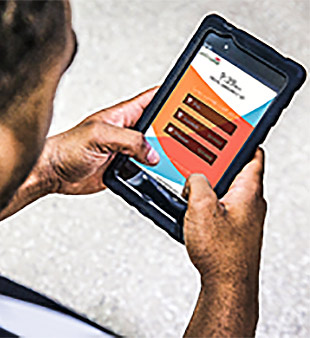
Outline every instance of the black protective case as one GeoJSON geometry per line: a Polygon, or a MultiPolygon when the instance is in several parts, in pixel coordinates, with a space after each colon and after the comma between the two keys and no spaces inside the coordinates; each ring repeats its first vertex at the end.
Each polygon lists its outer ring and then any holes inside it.
{"type": "MultiPolygon", "coordinates": [[[[237,46],[283,75],[286,79],[285,84],[270,106],[214,189],[218,197],[222,197],[228,189],[234,178],[252,157],[259,144],[263,142],[271,128],[275,125],[283,109],[287,107],[294,94],[302,85],[306,77],[306,72],[302,66],[290,59],[283,56],[272,48],[256,38],[230,24],[223,18],[215,14],[206,16],[175,65],[137,123],[134,129],[140,131],[145,132],[165,102],[191,62],[207,33],[211,31],[223,36],[232,38],[237,46]]],[[[127,161],[127,157],[118,153],[104,174],[103,181],[113,192],[119,195],[143,214],[154,221],[158,226],[179,242],[184,243],[182,224],[187,205],[165,187],[147,175],[149,180],[156,184],[158,191],[154,196],[145,195],[140,192],[135,192],[118,177],[119,168],[127,161]],[[164,198],[157,198],[161,193],[164,198]]]]}

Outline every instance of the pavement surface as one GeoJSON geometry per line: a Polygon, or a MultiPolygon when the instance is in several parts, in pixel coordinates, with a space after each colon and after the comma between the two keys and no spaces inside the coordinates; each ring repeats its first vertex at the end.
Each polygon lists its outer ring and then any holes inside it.
{"type": "MultiPolygon", "coordinates": [[[[91,196],[48,196],[0,224],[0,272],[57,300],[120,334],[133,337],[181,337],[191,315],[200,287],[198,274],[190,262],[184,247],[175,242],[119,198],[107,191],[91,196]]],[[[309,0],[215,1],[173,1],[73,0],[73,21],[79,43],[79,51],[74,63],[62,80],[55,102],[55,112],[50,135],[69,129],[90,113],[118,102],[156,84],[160,83],[204,15],[211,12],[221,13],[229,20],[258,36],[287,55],[296,59],[309,69],[309,0]]],[[[265,184],[269,210],[265,228],[260,279],[260,316],[256,337],[310,337],[310,309],[309,279],[310,275],[309,184],[310,163],[309,158],[309,84],[307,83],[295,98],[264,144],[266,152],[266,167],[265,184]]]]}

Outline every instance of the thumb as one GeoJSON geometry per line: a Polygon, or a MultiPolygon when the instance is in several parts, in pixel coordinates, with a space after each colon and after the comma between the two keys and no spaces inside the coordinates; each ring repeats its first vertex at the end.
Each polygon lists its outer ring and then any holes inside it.
{"type": "Polygon", "coordinates": [[[204,201],[202,202],[206,203],[208,199],[210,202],[217,199],[216,195],[206,177],[202,174],[192,174],[187,179],[182,193],[183,197],[188,199],[188,200],[189,207],[193,207],[198,202],[204,201]]]}
{"type": "Polygon", "coordinates": [[[218,199],[215,193],[211,187],[205,176],[201,174],[193,174],[187,179],[183,193],[183,197],[188,197],[188,207],[187,211],[185,215],[184,225],[184,229],[185,241],[188,246],[196,239],[204,237],[205,230],[203,225],[205,224],[205,218],[211,219],[218,207],[218,199]]]}

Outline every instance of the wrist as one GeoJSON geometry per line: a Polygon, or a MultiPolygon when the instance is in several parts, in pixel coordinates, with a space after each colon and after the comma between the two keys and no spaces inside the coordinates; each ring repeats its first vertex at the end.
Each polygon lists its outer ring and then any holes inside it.
{"type": "Polygon", "coordinates": [[[53,168],[52,164],[53,148],[52,150],[50,139],[48,139],[40,156],[36,164],[24,184],[28,194],[32,195],[38,198],[45,196],[49,194],[57,192],[59,183],[58,184],[57,176],[53,168]]]}
{"type": "Polygon", "coordinates": [[[241,280],[237,280],[234,282],[227,282],[212,281],[212,283],[202,284],[200,296],[204,303],[208,304],[208,308],[212,313],[212,317],[220,316],[218,320],[221,325],[229,327],[233,336],[247,336],[251,337],[254,336],[257,323],[259,310],[258,295],[258,288],[253,287],[248,283],[241,280]]]}
{"type": "Polygon", "coordinates": [[[259,288],[258,273],[255,279],[251,274],[245,272],[236,274],[228,273],[220,273],[216,275],[201,277],[201,293],[204,298],[209,298],[218,299],[224,308],[229,309],[238,309],[237,312],[249,322],[256,322],[258,318],[258,292],[259,288]]]}
{"type": "Polygon", "coordinates": [[[234,253],[227,257],[217,259],[210,263],[206,261],[204,265],[200,264],[199,269],[202,285],[223,285],[228,284],[237,285],[241,281],[246,285],[251,285],[255,284],[258,280],[259,272],[259,258],[252,256],[249,260],[248,255],[244,254],[240,255],[234,253]],[[229,257],[234,257],[234,254],[238,259],[232,259],[229,257]]]}

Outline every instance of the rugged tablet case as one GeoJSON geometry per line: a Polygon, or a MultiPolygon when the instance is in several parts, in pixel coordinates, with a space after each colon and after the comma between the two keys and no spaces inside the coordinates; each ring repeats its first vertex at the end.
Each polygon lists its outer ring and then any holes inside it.
{"type": "MultiPolygon", "coordinates": [[[[303,67],[294,61],[281,55],[277,51],[246,32],[235,27],[217,14],[206,16],[182,54],[151,102],[146,109],[134,128],[139,131],[145,132],[157,114],[191,62],[207,33],[213,32],[226,37],[231,37],[239,48],[244,50],[249,54],[277,71],[286,78],[286,83],[271,104],[260,121],[228,168],[214,189],[220,199],[228,189],[234,178],[254,155],[256,149],[265,139],[270,129],[274,126],[282,112],[288,105],[294,94],[302,85],[306,77],[306,72],[303,67]]],[[[127,159],[124,155],[118,154],[110,164],[103,177],[104,183],[115,193],[119,195],[130,204],[138,209],[142,214],[151,219],[161,228],[180,243],[184,243],[182,222],[186,209],[186,203],[183,203],[183,207],[177,206],[178,210],[174,213],[178,217],[170,217],[156,204],[156,200],[135,192],[124,184],[117,176],[118,170],[127,159]]],[[[159,183],[159,189],[163,189],[167,192],[170,192],[159,183]]],[[[177,196],[172,195],[172,200],[177,196]]]]}

